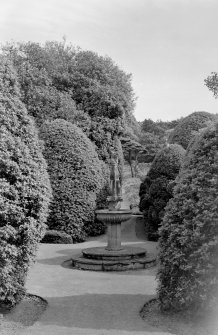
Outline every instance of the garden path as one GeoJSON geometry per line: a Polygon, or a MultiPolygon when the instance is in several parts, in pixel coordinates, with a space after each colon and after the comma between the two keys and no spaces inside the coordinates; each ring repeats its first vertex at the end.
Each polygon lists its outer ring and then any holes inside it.
{"type": "MultiPolygon", "coordinates": [[[[82,271],[70,268],[68,260],[83,248],[98,246],[102,246],[106,244],[106,236],[91,239],[84,243],[72,245],[63,245],[41,244],[39,250],[37,260],[35,264],[29,273],[27,284],[27,289],[29,293],[38,295],[45,298],[48,302],[48,308],[38,322],[22,331],[22,334],[29,335],[171,335],[168,333],[164,332],[145,323],[139,315],[139,311],[143,306],[145,302],[154,297],[156,288],[155,274],[157,269],[153,268],[145,270],[121,272],[100,272],[82,271]]],[[[123,234],[122,240],[127,244],[135,245],[144,247],[151,252],[155,252],[157,243],[145,241],[143,234],[143,229],[138,228],[134,229],[135,219],[131,219],[131,221],[124,223],[122,230],[123,234]]]]}

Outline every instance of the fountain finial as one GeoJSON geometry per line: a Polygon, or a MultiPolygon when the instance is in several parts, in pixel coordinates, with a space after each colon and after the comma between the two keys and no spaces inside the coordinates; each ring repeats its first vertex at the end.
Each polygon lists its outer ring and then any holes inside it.
{"type": "Polygon", "coordinates": [[[121,205],[122,197],[122,192],[120,178],[120,173],[118,167],[118,157],[117,153],[113,152],[111,153],[110,168],[110,195],[107,199],[109,204],[108,207],[110,211],[120,209],[121,205]]]}

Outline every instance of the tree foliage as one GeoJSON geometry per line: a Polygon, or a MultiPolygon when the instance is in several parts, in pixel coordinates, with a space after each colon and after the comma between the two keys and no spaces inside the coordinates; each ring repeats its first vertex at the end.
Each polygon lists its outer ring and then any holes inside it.
{"type": "Polygon", "coordinates": [[[157,123],[150,119],[146,119],[142,122],[141,129],[142,131],[146,133],[152,133],[154,135],[161,136],[159,137],[164,136],[165,130],[161,127],[159,123],[157,123]]]}
{"type": "Polygon", "coordinates": [[[159,283],[159,297],[162,308],[178,310],[206,308],[211,305],[217,299],[218,281],[218,196],[217,190],[218,180],[218,126],[217,124],[208,128],[199,135],[188,152],[182,169],[176,180],[176,185],[173,192],[173,197],[169,202],[166,208],[162,226],[160,232],[161,236],[160,241],[160,266],[158,275],[159,283]]]}
{"type": "Polygon", "coordinates": [[[144,154],[147,153],[147,150],[138,142],[134,140],[129,136],[126,136],[121,138],[121,141],[125,159],[128,163],[129,164],[131,169],[131,173],[132,177],[136,177],[136,175],[138,171],[139,157],[144,154]]]}
{"type": "Polygon", "coordinates": [[[156,240],[158,237],[158,228],[160,227],[164,213],[165,207],[167,203],[172,196],[172,184],[176,177],[179,172],[183,159],[185,151],[181,146],[175,144],[164,148],[158,152],[144,181],[141,185],[139,194],[140,196],[140,202],[139,207],[141,212],[143,212],[146,226],[147,233],[150,240],[156,240]]]}
{"type": "Polygon", "coordinates": [[[192,138],[196,135],[199,130],[207,126],[208,124],[209,123],[214,121],[214,115],[206,112],[202,112],[198,111],[200,112],[195,112],[184,118],[174,129],[171,133],[169,137],[169,143],[176,143],[182,145],[186,150],[188,146],[188,145],[192,138]]]}
{"type": "Polygon", "coordinates": [[[205,84],[209,90],[213,93],[215,98],[217,98],[218,96],[218,73],[216,72],[212,72],[211,75],[206,78],[204,82],[205,82],[205,84]]]}
{"type": "Polygon", "coordinates": [[[134,107],[134,95],[131,83],[131,75],[127,74],[123,71],[108,57],[103,57],[91,51],[83,51],[63,43],[53,42],[47,42],[43,45],[36,43],[29,42],[16,45],[8,45],[3,47],[5,54],[12,59],[18,71],[22,94],[22,99],[29,111],[36,119],[40,126],[44,120],[53,120],[57,118],[61,118],[73,123],[80,127],[95,144],[97,147],[99,157],[105,161],[109,159],[111,146],[115,136],[120,136],[124,129],[127,123],[133,120],[132,112],[134,107]]]}
{"type": "Polygon", "coordinates": [[[20,94],[18,86],[16,74],[10,63],[1,57],[0,74],[0,186],[0,284],[0,303],[10,307],[14,305],[24,295],[25,291],[24,285],[28,269],[35,256],[37,245],[41,239],[45,231],[45,225],[48,213],[48,207],[51,194],[49,179],[46,168],[46,164],[41,152],[41,148],[33,120],[29,117],[25,108],[20,99],[20,94]]]}

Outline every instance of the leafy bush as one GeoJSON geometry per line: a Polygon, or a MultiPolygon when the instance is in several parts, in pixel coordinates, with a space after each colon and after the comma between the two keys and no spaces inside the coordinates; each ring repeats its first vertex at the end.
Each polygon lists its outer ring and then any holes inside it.
{"type": "Polygon", "coordinates": [[[97,154],[93,145],[83,132],[76,126],[62,119],[57,119],[51,122],[46,122],[41,129],[41,135],[45,142],[45,147],[44,154],[48,164],[48,171],[50,176],[53,193],[53,201],[51,205],[51,212],[48,221],[49,228],[52,229],[63,231],[72,236],[74,242],[78,242],[84,240],[86,235],[86,231],[91,231],[94,220],[94,212],[96,205],[96,195],[102,187],[103,179],[101,165],[97,154]]]}
{"type": "Polygon", "coordinates": [[[41,243],[45,243],[60,244],[72,244],[73,242],[72,237],[64,232],[60,231],[52,230],[47,230],[42,240],[41,239],[41,243]]]}
{"type": "Polygon", "coordinates": [[[211,305],[217,297],[218,287],[218,196],[217,188],[218,182],[218,123],[202,132],[197,138],[191,149],[188,153],[185,159],[184,165],[176,180],[176,185],[173,192],[174,197],[168,203],[160,232],[160,266],[158,275],[159,283],[159,298],[162,309],[172,309],[181,310],[199,308],[205,308],[211,305]]]}
{"type": "Polygon", "coordinates": [[[199,130],[199,129],[203,128],[207,126],[209,122],[214,121],[214,115],[206,112],[195,112],[181,120],[175,128],[170,134],[169,139],[169,143],[175,143],[179,144],[184,147],[182,148],[187,148],[190,141],[196,134],[199,130]]]}
{"type": "Polygon", "coordinates": [[[18,88],[16,74],[10,64],[5,59],[1,58],[0,73],[0,186],[0,297],[0,304],[10,307],[20,300],[25,293],[24,285],[27,272],[31,262],[34,258],[38,242],[40,241],[45,231],[45,223],[47,218],[49,201],[51,196],[51,190],[45,162],[42,155],[37,133],[32,120],[28,115],[26,110],[19,98],[20,94],[18,88]]]}
{"type": "Polygon", "coordinates": [[[161,223],[164,214],[164,210],[167,203],[172,196],[171,185],[178,173],[185,153],[185,150],[179,145],[175,144],[164,148],[158,152],[144,181],[141,185],[139,194],[140,200],[139,209],[143,212],[148,236],[149,240],[156,240],[158,237],[158,229],[161,223]]]}

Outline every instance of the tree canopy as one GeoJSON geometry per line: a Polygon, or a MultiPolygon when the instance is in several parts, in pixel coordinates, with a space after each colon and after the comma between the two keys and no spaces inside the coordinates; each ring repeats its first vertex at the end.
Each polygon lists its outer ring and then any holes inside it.
{"type": "Polygon", "coordinates": [[[114,136],[120,136],[126,127],[136,127],[136,123],[133,114],[135,96],[131,84],[131,75],[127,74],[114,63],[111,58],[100,56],[96,53],[91,51],[85,51],[63,43],[55,42],[46,42],[43,46],[37,43],[29,42],[27,43],[10,44],[3,47],[4,53],[13,61],[18,73],[19,81],[21,89],[21,97],[27,108],[30,114],[36,118],[37,124],[41,125],[46,120],[53,120],[57,118],[62,118],[79,126],[96,145],[100,159],[108,160],[114,136]]]}

